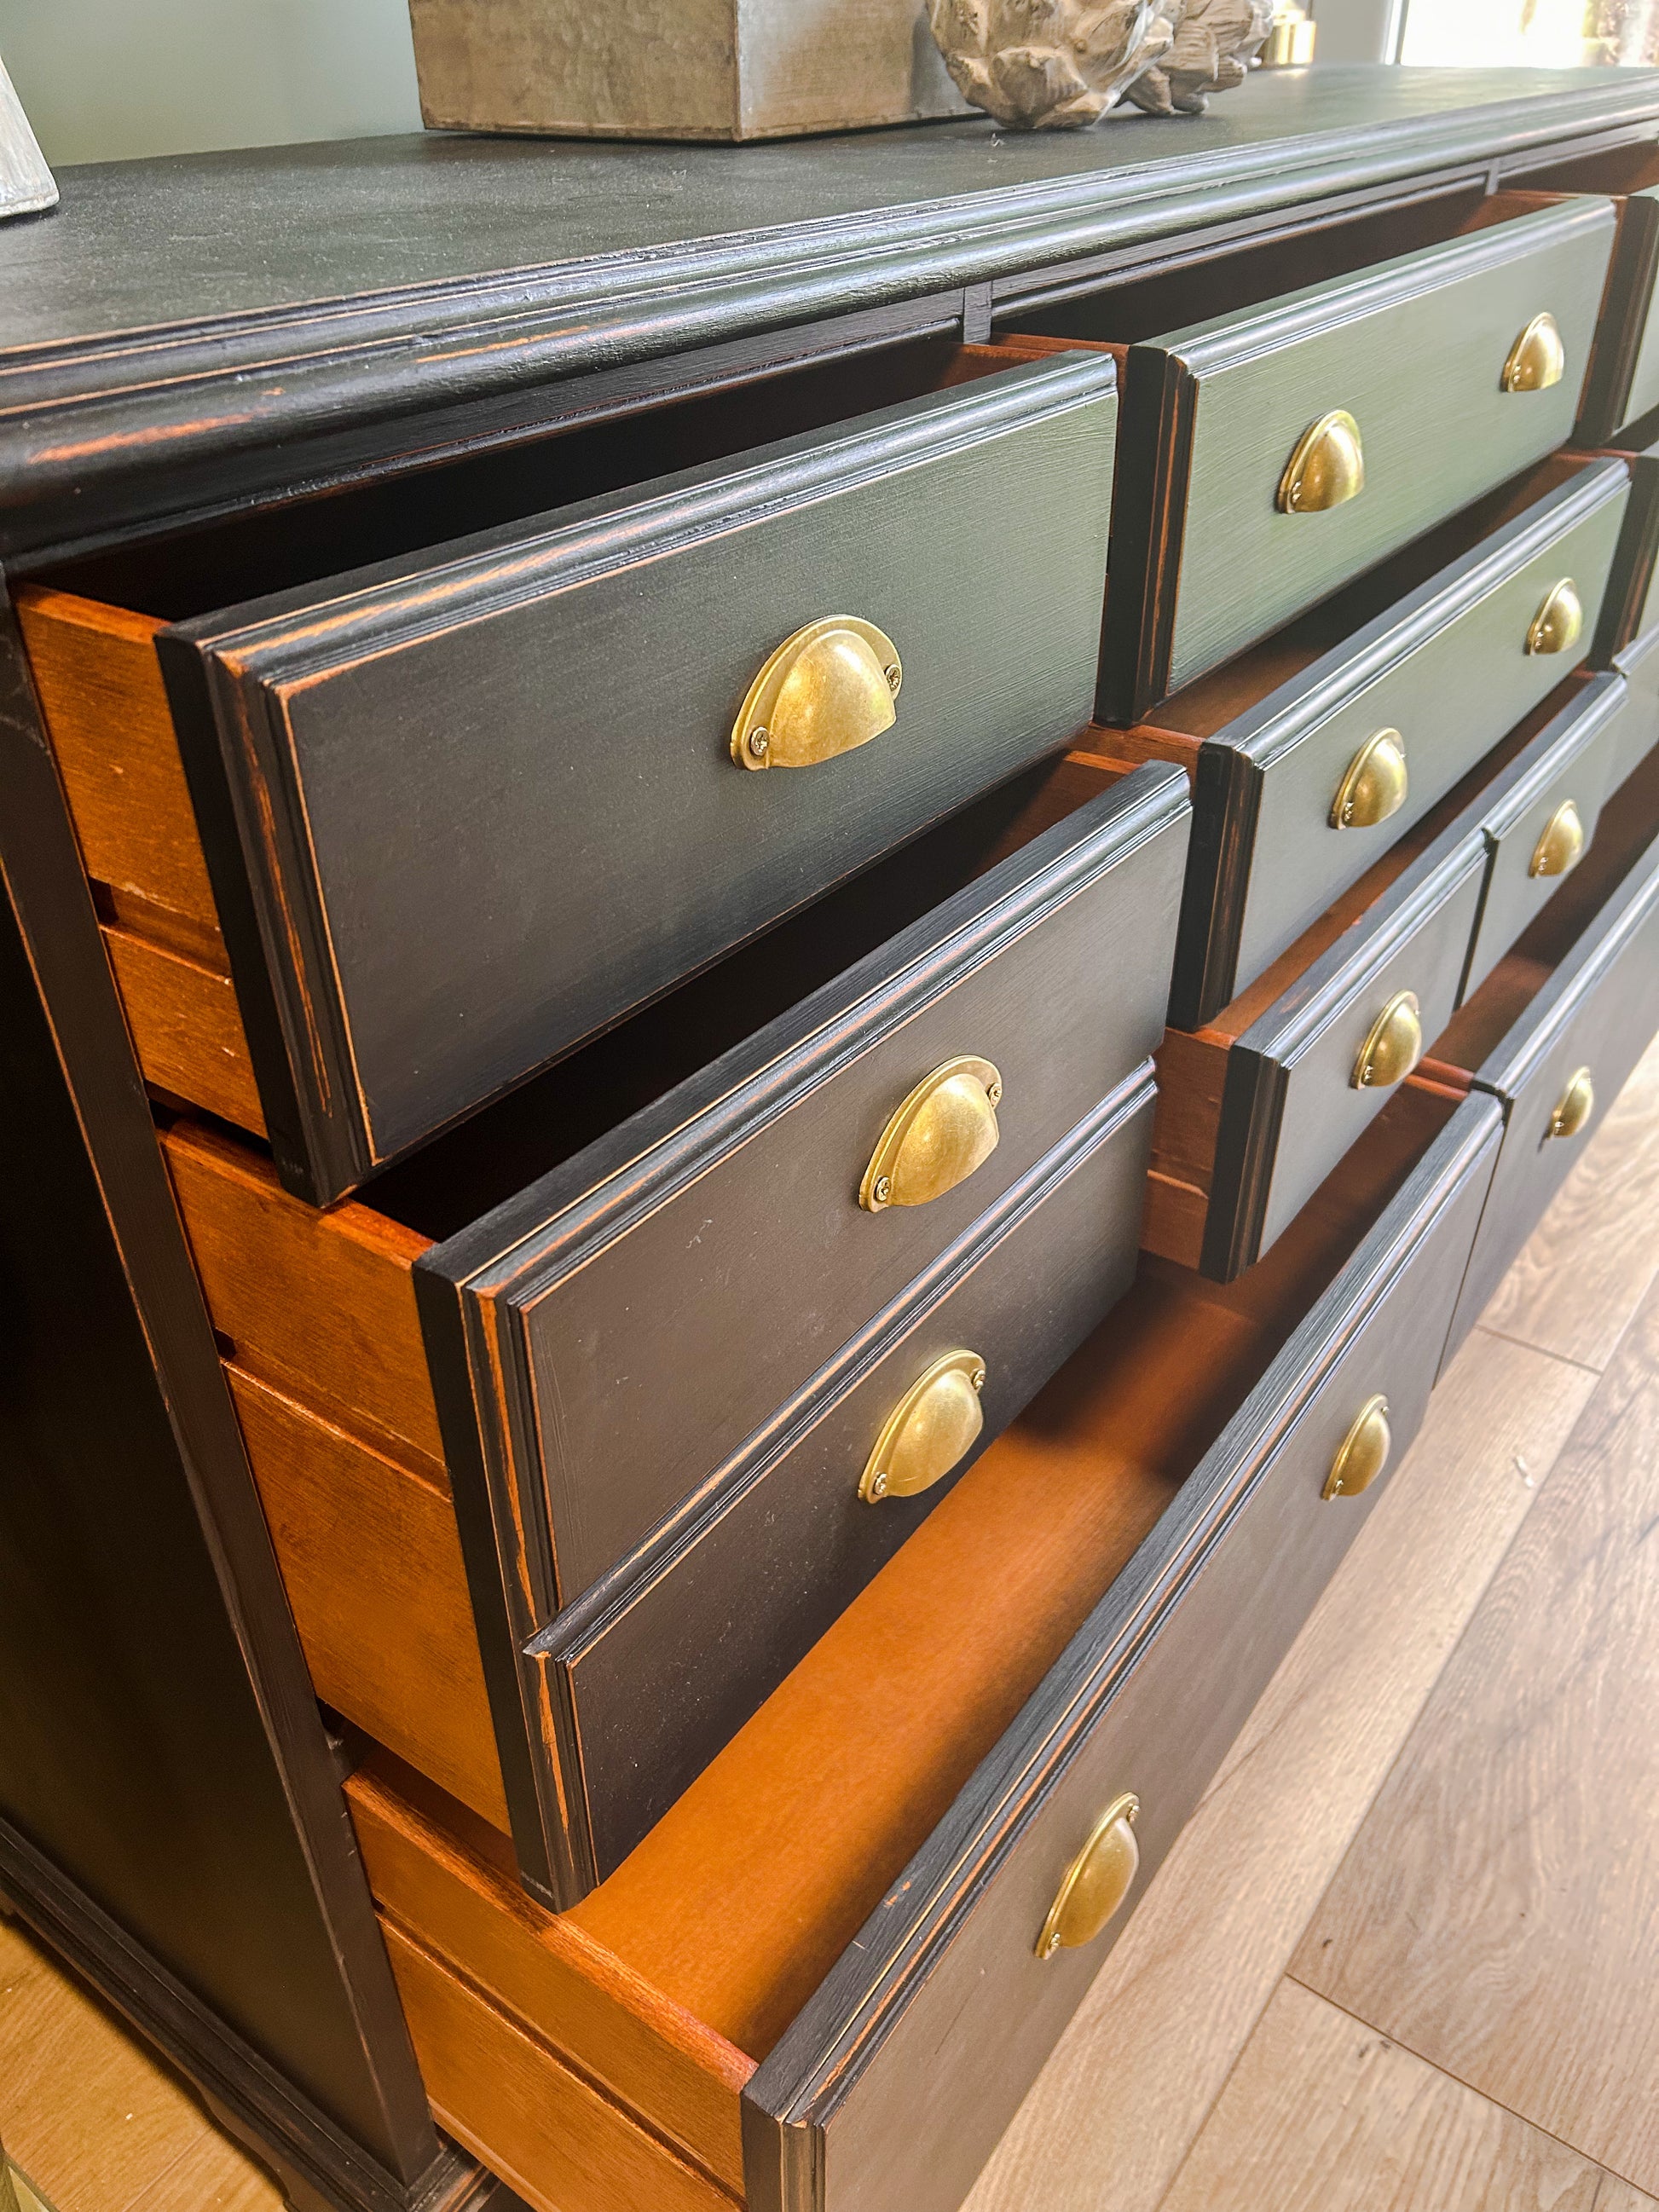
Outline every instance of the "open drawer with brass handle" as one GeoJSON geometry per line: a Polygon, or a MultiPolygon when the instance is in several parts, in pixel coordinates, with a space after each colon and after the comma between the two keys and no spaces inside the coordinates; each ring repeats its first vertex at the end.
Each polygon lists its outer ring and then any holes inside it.
{"type": "Polygon", "coordinates": [[[1328,239],[1260,248],[1231,271],[1207,264],[1006,315],[1020,340],[1115,349],[1123,368],[1121,432],[1112,526],[1114,582],[1107,610],[1098,713],[1102,720],[1125,724],[1564,442],[1571,429],[1593,341],[1615,221],[1606,201],[1502,194],[1447,198],[1420,218],[1436,240],[1401,254],[1398,233],[1358,222],[1328,239]]]}
{"type": "Polygon", "coordinates": [[[53,573],[21,591],[20,620],[142,1066],[151,1086],[268,1137],[287,1187],[325,1203],[1076,733],[1088,720],[1098,645],[1116,404],[1112,363],[925,342],[672,404],[53,573]]]}
{"type": "Polygon", "coordinates": [[[1185,767],[1194,784],[1194,819],[1169,1019],[1176,1028],[1199,1028],[1248,986],[1589,653],[1629,500],[1624,461],[1556,457],[1481,501],[1234,661],[1183,688],[1134,727],[1091,740],[1121,758],[1164,758],[1185,767]]]}
{"type": "Polygon", "coordinates": [[[322,1695],[480,1811],[516,1828],[528,1877],[563,1899],[581,1893],[627,1827],[747,1708],[939,1500],[975,1438],[938,1464],[936,1486],[902,1476],[939,1450],[917,1440],[962,1389],[933,1394],[901,1461],[872,1464],[883,1425],[937,1358],[966,1348],[980,1354],[985,1437],[1007,1419],[1128,1280],[1138,1242],[1152,1097],[1146,1064],[1161,1034],[1188,817],[1184,779],[1156,763],[1132,771],[1066,757],[1031,769],[383,1176],[360,1198],[322,1214],[282,1189],[267,1160],[183,1118],[163,1138],[179,1203],[322,1695]],[[393,1601],[372,1635],[308,1597],[341,1492],[379,1490],[440,1544],[465,1543],[477,1628],[470,1669],[433,1684],[415,1611],[393,1601]],[[645,1626],[653,1647],[616,1677],[624,1728],[632,1690],[680,1639],[684,1662],[662,1692],[660,1772],[601,1750],[599,1720],[544,1729],[550,1686],[579,1672],[578,1702],[645,1626]],[[699,1717],[674,1769],[665,1745],[694,1700],[699,1717]],[[473,1723],[488,1680],[500,1757],[473,1723]],[[596,1842],[588,1803],[620,1808],[596,1842]],[[860,1483],[884,1470],[889,1494],[860,1500],[860,1483]]]}
{"type": "Polygon", "coordinates": [[[1408,1088],[1395,1098],[1349,1176],[1330,1180],[1258,1270],[1227,1288],[1149,1258],[1134,1288],[609,1880],[567,1914],[549,1913],[520,1890],[505,1838],[367,1745],[347,1791],[429,2093],[448,2124],[559,2212],[620,2212],[636,2204],[802,2212],[948,2212],[960,2203],[1283,1655],[1405,1452],[1423,1414],[1490,1175],[1501,1121],[1497,1103],[1408,1088]]]}
{"type": "Polygon", "coordinates": [[[1265,1252],[1451,1018],[1469,985],[1472,960],[1484,974],[1573,872],[1594,834],[1631,702],[1622,678],[1576,678],[1536,708],[1245,991],[1197,1031],[1169,1030],[1158,1055],[1160,1093],[1145,1234],[1148,1248],[1227,1281],[1265,1252]]]}
{"type": "Polygon", "coordinates": [[[1436,1043],[1423,1074],[1444,1086],[1492,1095],[1502,1103],[1506,1121],[1504,1142],[1454,1326],[1449,1352],[1462,1341],[1659,1027],[1659,751],[1650,748],[1645,759],[1604,806],[1601,832],[1574,878],[1526,930],[1436,1043]]]}

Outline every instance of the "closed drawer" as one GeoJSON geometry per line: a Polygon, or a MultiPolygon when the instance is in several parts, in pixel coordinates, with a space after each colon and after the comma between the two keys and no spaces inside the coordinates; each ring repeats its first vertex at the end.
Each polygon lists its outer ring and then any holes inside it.
{"type": "Polygon", "coordinates": [[[1194,819],[1170,1015],[1175,1027],[1199,1028],[1261,974],[1376,858],[1414,826],[1590,649],[1628,497],[1621,461],[1567,464],[1553,459],[1224,669],[1183,689],[1133,730],[1090,738],[1105,755],[1166,758],[1185,766],[1194,781],[1194,819]],[[1565,584],[1578,603],[1577,620],[1535,629],[1541,609],[1565,584]],[[1390,772],[1352,788],[1379,744],[1391,749],[1390,772]]]}
{"type": "MultiPolygon", "coordinates": [[[[236,1371],[253,1462],[273,1523],[294,1529],[295,1573],[316,1576],[315,1547],[297,1556],[322,1478],[313,1473],[300,1506],[282,1504],[307,1468],[334,1467],[336,1487],[369,1488],[363,1455],[400,1472],[409,1510],[428,1517],[432,1486],[453,1492],[501,1754],[495,1787],[447,1695],[410,1674],[389,1728],[395,1686],[371,1654],[357,1688],[329,1631],[329,1699],[491,1818],[510,1806],[530,1878],[568,1897],[588,1880],[583,1789],[525,1717],[540,1710],[542,1659],[526,1648],[588,1589],[649,1541],[683,1549],[722,1498],[747,1495],[781,1447],[869,1365],[876,1338],[910,1340],[953,1269],[992,1280],[999,1266],[963,1256],[1037,1206],[1079,1124],[1095,1124],[1160,1036],[1188,815],[1181,775],[1152,764],[1127,775],[1065,759],[1028,772],[377,1182],[372,1197],[318,1214],[229,1140],[181,1122],[165,1139],[180,1206],[214,1322],[236,1371]]],[[[1143,1153],[1127,1135],[1091,1176],[1075,1314],[1060,1299],[1012,1329],[1007,1366],[985,1345],[991,1427],[1066,1350],[1077,1316],[1121,1279],[1139,1223],[1143,1153]]],[[[924,1504],[859,1511],[872,1534],[811,1571],[819,1607],[843,1601],[924,1504]]],[[[873,1428],[843,1489],[854,1493],[873,1428]]],[[[769,1499],[795,1480],[768,1476],[769,1499]]]]}
{"type": "Polygon", "coordinates": [[[559,1893],[572,1900],[615,1869],[1000,1432],[1130,1286],[1135,1269],[1155,1091],[1150,1061],[1073,1133],[768,1425],[768,1431],[635,1556],[623,1562],[530,1644],[557,1735],[557,1761],[543,1817],[557,1829],[559,1893]],[[902,1496],[893,1484],[926,1485],[902,1496]]]}
{"type": "Polygon", "coordinates": [[[795,2212],[945,2212],[960,2201],[1381,1488],[1323,1498],[1340,1447],[1371,1401],[1388,1400],[1347,1466],[1386,1478],[1422,1416],[1500,1132],[1496,1102],[1399,1095],[1349,1176],[1333,1179],[1263,1267],[1227,1290],[1152,1261],[1128,1297],[811,1652],[617,1872],[568,1914],[550,1914],[515,1892],[499,1842],[371,1756],[348,1790],[430,2093],[471,2142],[576,2212],[622,2203],[595,2173],[555,2171],[562,2143],[593,2139],[595,2084],[611,2135],[648,2130],[666,2168],[648,2201],[676,2202],[684,2160],[752,2205],[795,2212]],[[1133,1793],[1139,1865],[1119,1911],[1091,1939],[1037,1955],[1061,1880],[1103,1810],[1133,1793]],[[496,2066],[533,2047],[538,2070],[509,2098],[495,2094],[496,2066]]]}
{"type": "Polygon", "coordinates": [[[1550,718],[1488,787],[1482,820],[1491,852],[1486,887],[1463,984],[1464,995],[1474,991],[1580,864],[1596,835],[1604,796],[1619,781],[1632,719],[1640,720],[1640,707],[1620,677],[1595,677],[1550,718]]]}
{"type": "Polygon", "coordinates": [[[406,492],[366,492],[268,526],[264,556],[246,527],[56,579],[77,596],[36,591],[23,619],[77,823],[87,815],[112,927],[198,972],[174,980],[170,1025],[135,986],[128,1009],[158,1087],[253,1123],[249,1090],[288,1187],[324,1203],[983,790],[1062,744],[1086,722],[1097,653],[1115,404],[1111,364],[927,345],[544,442],[508,477],[501,457],[434,475],[423,508],[406,492]],[[100,784],[113,720],[142,728],[166,771],[175,727],[194,810],[138,853],[100,784]],[[209,1023],[204,984],[218,958],[234,983],[235,1039],[209,1023]],[[289,589],[223,608],[227,580],[289,589]],[[598,486],[601,495],[546,514],[524,504],[539,489],[549,505],[598,486]],[[411,542],[421,548],[362,568],[341,564],[411,542]],[[239,1050],[252,1073],[228,1092],[225,1066],[239,1050]],[[513,507],[514,519],[465,536],[483,515],[513,507]],[[756,448],[768,425],[799,434],[756,448]]]}
{"type": "Polygon", "coordinates": [[[1487,872],[1488,846],[1479,819],[1459,817],[1443,829],[1443,808],[1369,874],[1213,1023],[1193,1033],[1170,1030],[1158,1056],[1160,1091],[1144,1240],[1148,1249],[1224,1282],[1231,1280],[1270,1248],[1320,1183],[1362,1135],[1455,1009],[1487,872]]]}
{"type": "Polygon", "coordinates": [[[1609,781],[1613,788],[1634,770],[1659,740],[1659,605],[1653,609],[1654,620],[1617,655],[1613,665],[1626,678],[1631,696],[1631,709],[1621,725],[1619,763],[1609,781]]]}
{"type": "Polygon", "coordinates": [[[1554,165],[1529,173],[1526,182],[1553,191],[1607,195],[1616,212],[1617,226],[1594,352],[1583,396],[1577,434],[1587,443],[1603,443],[1659,404],[1659,317],[1655,316],[1654,279],[1659,263],[1659,158],[1650,143],[1554,165]]]}
{"type": "Polygon", "coordinates": [[[1449,1351],[1467,1334],[1659,1027],[1659,757],[1653,755],[1606,805],[1600,836],[1574,880],[1519,940],[1437,1044],[1428,1073],[1450,1085],[1464,1083],[1501,1101],[1506,1119],[1503,1147],[1457,1310],[1449,1351]]]}
{"type": "MultiPolygon", "coordinates": [[[[1115,584],[1107,611],[1100,719],[1124,724],[1564,441],[1571,428],[1592,342],[1615,221],[1607,202],[1495,197],[1464,212],[1465,234],[1299,289],[1292,252],[1282,258],[1283,295],[1163,332],[1137,328],[1138,302],[1106,292],[1040,319],[1047,335],[1125,345],[1121,455],[1113,520],[1115,584]],[[1553,316],[1560,349],[1515,371],[1509,367],[1539,315],[1553,316]]],[[[1202,313],[1202,286],[1194,284],[1192,309],[1202,313]]]]}

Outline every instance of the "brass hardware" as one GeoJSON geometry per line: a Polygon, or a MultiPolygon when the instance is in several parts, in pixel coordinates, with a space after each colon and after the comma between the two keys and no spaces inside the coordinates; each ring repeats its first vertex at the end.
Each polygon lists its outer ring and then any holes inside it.
{"type": "Polygon", "coordinates": [[[1364,467],[1360,428],[1352,415],[1340,408],[1326,414],[1304,432],[1286,463],[1274,501],[1280,513],[1298,514],[1328,510],[1357,496],[1364,487],[1364,467]]]}
{"type": "Polygon", "coordinates": [[[1353,1087],[1388,1088],[1400,1082],[1416,1066],[1423,1048],[1419,1001],[1413,992],[1402,990],[1391,997],[1373,1023],[1356,1060],[1352,1082],[1353,1087]]]}
{"type": "Polygon", "coordinates": [[[1546,1135],[1547,1139],[1575,1137],[1584,1128],[1594,1109],[1595,1096],[1590,1069],[1583,1066],[1574,1073],[1552,1112],[1546,1135]]]}
{"type": "Polygon", "coordinates": [[[1093,1941],[1123,1904],[1138,1871],[1140,1854],[1133,1826],[1141,1806],[1133,1793],[1124,1793],[1107,1808],[1065,1875],[1044,1923],[1036,1947],[1037,1958],[1046,1960],[1063,1948],[1079,1948],[1093,1941]]]}
{"type": "Polygon", "coordinates": [[[934,1362],[910,1388],[888,1417],[867,1462],[859,1486],[859,1497],[866,1503],[919,1494],[942,1480],[965,1455],[982,1431],[984,1415],[979,1395],[986,1381],[986,1364],[976,1352],[959,1349],[934,1362]]]}
{"type": "Polygon", "coordinates": [[[1387,1397],[1377,1394],[1367,1401],[1353,1421],[1335,1455],[1321,1494],[1325,1500],[1358,1495],[1370,1486],[1386,1468],[1393,1443],[1387,1397]]]}
{"type": "Polygon", "coordinates": [[[860,1189],[860,1205],[875,1213],[890,1205],[915,1206],[931,1202],[971,1176],[1000,1141],[996,1109],[1004,1092],[1000,1074],[992,1063],[974,1056],[955,1058],[935,1069],[911,1091],[890,1117],[872,1154],[860,1189]]]}
{"type": "Polygon", "coordinates": [[[809,767],[862,745],[892,726],[903,671],[894,642],[872,624],[854,617],[823,618],[797,631],[769,656],[751,685],[732,730],[730,750],[734,762],[749,769],[809,767]]]}
{"type": "Polygon", "coordinates": [[[1501,389],[1506,392],[1522,392],[1547,389],[1560,382],[1565,368],[1565,349],[1555,318],[1547,311],[1534,317],[1516,340],[1504,363],[1500,380],[1501,389]]]}
{"type": "Polygon", "coordinates": [[[1583,628],[1583,608],[1572,579],[1565,578],[1555,584],[1535,615],[1527,634],[1525,649],[1528,654],[1557,653],[1569,649],[1577,642],[1583,628]]]}
{"type": "Polygon", "coordinates": [[[1528,876],[1534,878],[1565,877],[1577,866],[1585,849],[1586,840],[1583,823],[1574,801],[1568,799],[1557,808],[1539,838],[1528,866],[1528,876]]]}
{"type": "Polygon", "coordinates": [[[1273,16],[1268,33],[1257,57],[1260,66],[1268,68],[1307,65],[1314,61],[1317,27],[1297,0],[1281,0],[1273,16]]]}
{"type": "Polygon", "coordinates": [[[1404,803],[1408,791],[1408,773],[1402,737],[1397,730],[1385,727],[1373,734],[1353,757],[1335,794],[1329,819],[1334,829],[1374,827],[1395,813],[1404,803]]]}

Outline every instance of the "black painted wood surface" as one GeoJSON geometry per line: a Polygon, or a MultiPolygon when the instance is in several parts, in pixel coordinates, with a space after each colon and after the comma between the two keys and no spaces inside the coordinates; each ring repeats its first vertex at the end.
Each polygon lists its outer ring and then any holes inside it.
{"type": "Polygon", "coordinates": [[[1155,1094],[1150,1060],[1090,1115],[779,1411],[760,1436],[636,1556],[598,1585],[529,1647],[554,1717],[570,1882],[574,1894],[609,1875],[1129,1286],[1134,1277],[1155,1094]],[[857,1486],[887,1414],[935,1360],[959,1349],[982,1355],[982,1434],[946,1478],[920,1496],[865,1504],[857,1486]]]}
{"type": "MultiPolygon", "coordinates": [[[[1122,452],[1113,514],[1115,585],[1107,610],[1098,709],[1103,721],[1132,723],[1175,688],[1211,668],[1563,441],[1571,431],[1593,337],[1615,221],[1610,202],[1586,197],[1536,211],[1129,348],[1122,404],[1122,452]],[[1302,434],[1332,408],[1346,408],[1358,419],[1365,453],[1365,484],[1358,495],[1323,513],[1281,514],[1273,504],[1281,474],[1302,434]],[[1513,340],[1545,304],[1558,318],[1570,363],[1560,383],[1542,392],[1504,392],[1498,379],[1513,340]]],[[[1103,295],[1087,335],[1114,337],[1109,295],[1103,295]]]]}
{"type": "Polygon", "coordinates": [[[320,1204],[1070,736],[1087,722],[1099,625],[1115,402],[1109,362],[1084,361],[1028,366],[586,507],[165,633],[160,642],[278,1168],[289,1187],[320,1204]],[[896,726],[866,746],[811,769],[746,773],[727,752],[733,714],[768,654],[803,623],[829,614],[861,614],[894,638],[905,667],[896,726]]]}
{"type": "Polygon", "coordinates": [[[1170,1008],[1173,1026],[1199,1028],[1261,974],[1335,897],[1437,803],[1470,768],[1559,683],[1572,657],[1527,655],[1522,647],[1528,627],[1553,584],[1571,575],[1585,605],[1587,649],[1612,566],[1632,557],[1623,463],[1594,462],[1455,559],[1374,611],[1406,563],[1403,556],[1308,619],[1315,635],[1337,633],[1339,641],[1205,743],[1198,757],[1193,833],[1170,1008]],[[1401,809],[1373,830],[1333,829],[1332,800],[1352,758],[1379,728],[1399,729],[1406,748],[1410,787],[1401,809]]]}
{"type": "Polygon", "coordinates": [[[1060,1877],[1106,1802],[1126,1789],[1142,1796],[1137,1900],[1379,1494],[1322,1504],[1319,1492],[1338,1444],[1364,1399],[1387,1394],[1398,1456],[1424,1411],[1497,1151],[1501,1116],[1484,1097],[1458,1108],[997,1746],[744,2092],[747,2201],[758,2212],[945,2212],[959,2203],[1094,1978],[1103,1944],[1039,1962],[1035,1942],[1060,1877]]]}
{"type": "MultiPolygon", "coordinates": [[[[1506,1119],[1503,1146],[1445,1355],[1449,1358],[1471,1328],[1659,1027],[1659,839],[1640,849],[1611,896],[1589,921],[1522,1018],[1474,1074],[1474,1088],[1501,1101],[1506,1119]],[[1551,1117],[1571,1077],[1582,1066],[1591,1070],[1595,1109],[1581,1130],[1570,1139],[1549,1134],[1551,1117]]],[[[1550,939],[1580,917],[1565,896],[1534,925],[1540,954],[1554,949],[1550,939]]],[[[1636,817],[1650,829],[1656,791],[1651,758],[1641,778],[1645,805],[1636,817]]],[[[1608,810],[1632,809],[1632,789],[1628,784],[1609,799],[1608,810]]],[[[1530,932],[1519,941],[1522,954],[1535,942],[1530,932]]]]}
{"type": "Polygon", "coordinates": [[[1397,991],[1416,994],[1425,1040],[1436,1036],[1455,1009],[1485,879],[1489,849],[1480,827],[1461,820],[1448,829],[1305,973],[1244,1031],[1228,1050],[1215,1166],[1202,1249],[1202,1272],[1229,1282],[1267,1250],[1388,1102],[1388,1091],[1357,1086],[1352,1079],[1361,1048],[1376,1019],[1397,991]]]}
{"type": "Polygon", "coordinates": [[[1030,287],[1030,273],[1213,225],[1314,216],[1323,203],[1420,189],[1426,177],[1474,179],[1656,132],[1659,80],[1646,72],[1327,69],[1264,73],[1178,125],[1121,117],[1098,131],[1018,136],[976,120],[750,149],[585,145],[481,138],[392,138],[68,170],[57,216],[0,233],[0,287],[7,303],[0,424],[0,550],[60,543],[83,532],[90,461],[106,530],[352,472],[364,464],[549,417],[563,380],[951,291],[1030,287]]]}

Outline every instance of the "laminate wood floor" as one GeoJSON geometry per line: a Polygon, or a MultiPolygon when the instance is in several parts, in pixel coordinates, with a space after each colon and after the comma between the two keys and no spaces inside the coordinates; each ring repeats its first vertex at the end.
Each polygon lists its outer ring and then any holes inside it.
{"type": "MultiPolygon", "coordinates": [[[[1437,1393],[1424,1431],[1265,1697],[969,2200],[969,2212],[1659,2212],[1659,1044],[1632,1079],[1437,1393]]],[[[0,1922],[0,2136],[56,2212],[278,2212],[281,2195],[167,2073],[14,1922],[0,1922]]]]}

